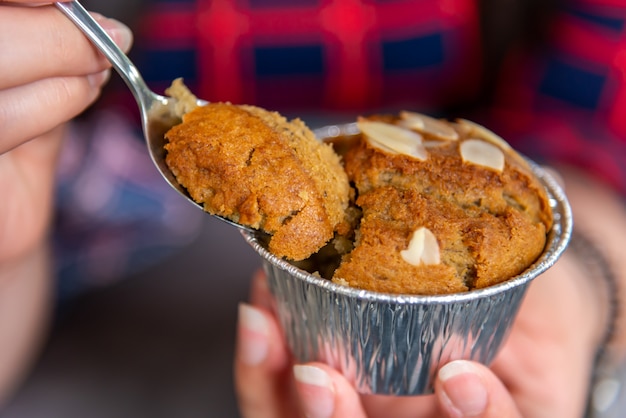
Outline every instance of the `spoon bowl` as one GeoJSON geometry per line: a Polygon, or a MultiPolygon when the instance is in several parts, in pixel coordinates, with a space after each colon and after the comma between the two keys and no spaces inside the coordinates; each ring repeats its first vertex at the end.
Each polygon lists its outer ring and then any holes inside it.
{"type": "MultiPolygon", "coordinates": [[[[71,1],[67,2],[55,2],[55,6],[73,22],[110,62],[132,92],[140,109],[143,133],[151,159],[159,172],[168,184],[191,203],[203,210],[203,206],[192,199],[188,192],[177,180],[165,162],[165,133],[173,126],[180,123],[181,119],[174,111],[176,99],[157,94],[148,87],[137,68],[123,51],[117,46],[106,32],[100,25],[78,1],[71,1]]],[[[255,233],[259,232],[219,215],[212,215],[238,228],[255,233]]],[[[201,106],[208,103],[203,100],[198,100],[197,104],[201,106]]]]}

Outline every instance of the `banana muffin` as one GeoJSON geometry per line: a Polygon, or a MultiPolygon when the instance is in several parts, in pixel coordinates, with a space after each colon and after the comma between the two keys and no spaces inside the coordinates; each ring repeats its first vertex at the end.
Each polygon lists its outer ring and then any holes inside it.
{"type": "Polygon", "coordinates": [[[522,272],[542,253],[552,222],[552,214],[546,192],[524,159],[499,137],[481,126],[465,120],[450,122],[411,112],[403,112],[398,115],[380,115],[359,119],[357,125],[361,133],[352,139],[344,158],[345,171],[357,190],[356,205],[363,211],[353,250],[344,256],[338,269],[334,272],[333,281],[358,288],[381,292],[412,294],[439,294],[459,292],[493,285],[522,272]]]}
{"type": "Polygon", "coordinates": [[[269,249],[278,256],[293,260],[301,260],[316,252],[334,237],[335,233],[346,234],[349,229],[347,220],[350,187],[339,157],[328,144],[320,143],[301,120],[288,121],[280,115],[257,107],[224,103],[210,103],[189,111],[182,116],[183,122],[166,132],[166,162],[180,184],[184,186],[195,201],[201,204],[207,212],[222,216],[240,224],[265,231],[270,235],[269,249]]]}
{"type": "Polygon", "coordinates": [[[483,127],[467,120],[447,121],[412,112],[402,112],[396,115],[377,115],[357,119],[358,134],[333,140],[331,144],[320,142],[301,120],[288,121],[280,115],[254,106],[213,103],[197,107],[195,96],[177,79],[167,93],[178,99],[182,122],[166,133],[166,162],[177,179],[206,211],[269,233],[268,249],[276,255],[290,260],[300,267],[347,286],[378,292],[406,294],[440,294],[461,292],[493,285],[521,273],[541,254],[553,221],[546,191],[525,160],[501,138],[483,127]]]}

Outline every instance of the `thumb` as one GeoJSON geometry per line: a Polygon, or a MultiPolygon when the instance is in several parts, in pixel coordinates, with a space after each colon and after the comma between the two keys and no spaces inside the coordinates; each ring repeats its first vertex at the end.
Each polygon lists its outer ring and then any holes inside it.
{"type": "Polygon", "coordinates": [[[471,361],[457,360],[444,365],[439,371],[435,385],[435,392],[441,408],[450,418],[459,418],[472,417],[483,418],[522,417],[511,395],[506,388],[490,369],[483,365],[471,361]]]}

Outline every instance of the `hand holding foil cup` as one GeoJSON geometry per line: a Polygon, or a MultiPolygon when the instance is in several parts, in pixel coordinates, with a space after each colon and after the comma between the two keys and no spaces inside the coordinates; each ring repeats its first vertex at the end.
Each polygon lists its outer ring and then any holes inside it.
{"type": "MultiPolygon", "coordinates": [[[[339,370],[352,381],[357,390],[362,393],[397,395],[414,395],[430,393],[437,370],[447,362],[458,359],[467,359],[489,364],[495,357],[506,338],[530,282],[554,264],[566,247],[571,233],[572,219],[568,202],[562,190],[551,175],[533,163],[529,163],[532,171],[547,191],[553,219],[543,251],[528,268],[500,283],[473,290],[448,294],[426,295],[387,293],[361,289],[330,281],[303,270],[269,252],[258,238],[249,233],[243,233],[245,239],[262,258],[268,277],[269,287],[275,299],[275,309],[294,357],[298,362],[319,361],[327,363],[339,370]]],[[[354,133],[354,125],[327,127],[317,131],[319,137],[326,137],[354,133]]]]}
{"type": "Polygon", "coordinates": [[[289,121],[277,113],[250,106],[212,103],[185,114],[182,122],[167,133],[166,161],[180,183],[206,211],[249,228],[242,234],[263,259],[276,310],[293,356],[300,362],[321,360],[343,372],[361,393],[412,395],[431,392],[435,373],[447,361],[469,358],[489,365],[504,342],[530,281],[551,266],[565,249],[571,232],[571,211],[562,190],[547,173],[515,152],[503,139],[481,126],[466,120],[450,122],[411,112],[359,118],[356,124],[325,127],[314,134],[299,120],[289,121]]]}

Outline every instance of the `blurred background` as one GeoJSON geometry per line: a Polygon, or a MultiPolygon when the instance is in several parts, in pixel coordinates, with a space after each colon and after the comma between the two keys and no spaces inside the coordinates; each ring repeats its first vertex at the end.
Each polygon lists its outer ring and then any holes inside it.
{"type": "MultiPolygon", "coordinates": [[[[624,55],[619,43],[603,44],[607,51],[600,59],[584,51],[595,51],[596,34],[617,38],[624,30],[623,6],[598,5],[578,0],[83,0],[85,7],[122,21],[134,29],[136,39],[131,55],[150,86],[159,94],[175,77],[181,77],[201,98],[259,105],[291,117],[299,116],[311,127],[354,120],[357,114],[406,109],[442,116],[463,117],[488,125],[536,161],[545,158],[581,164],[605,179],[620,179],[610,142],[585,155],[577,144],[626,133],[620,97],[614,88],[624,76],[613,68],[624,55]],[[555,28],[566,35],[549,38],[555,28]]],[[[98,103],[72,122],[59,166],[53,245],[56,267],[56,305],[49,335],[33,370],[0,416],[4,418],[151,417],[238,417],[233,388],[232,372],[237,304],[246,298],[251,275],[261,265],[236,229],[201,212],[169,189],[149,160],[138,124],[138,111],[133,98],[115,73],[98,103]]],[[[626,188],[623,178],[617,187],[626,188]]]]}
{"type": "Polygon", "coordinates": [[[23,386],[0,416],[8,418],[140,417],[238,417],[233,391],[232,368],[237,307],[238,302],[246,299],[249,279],[259,264],[243,239],[233,227],[203,215],[193,238],[177,251],[137,273],[122,277],[119,281],[90,290],[63,302],[41,356],[23,386]]]}

